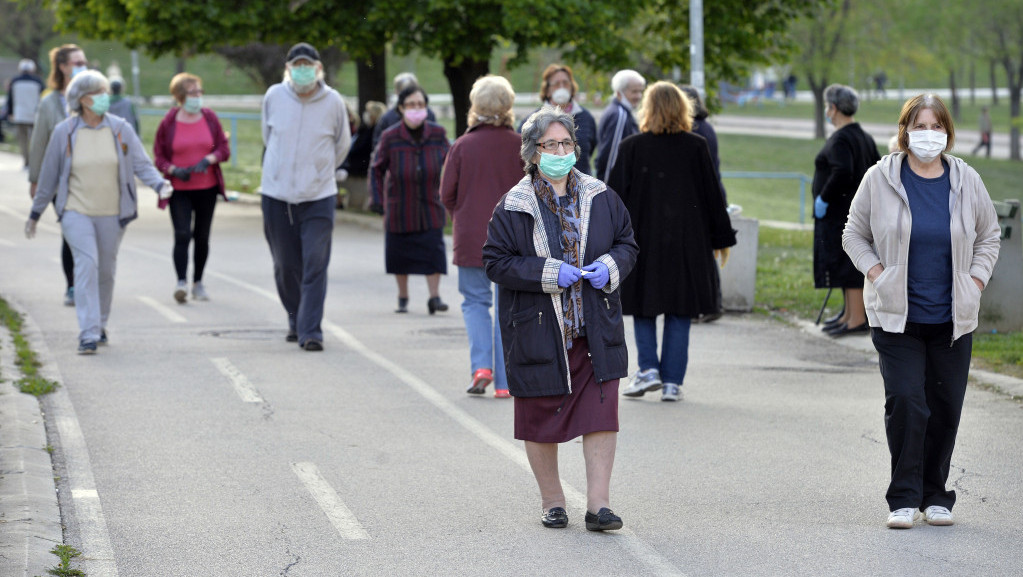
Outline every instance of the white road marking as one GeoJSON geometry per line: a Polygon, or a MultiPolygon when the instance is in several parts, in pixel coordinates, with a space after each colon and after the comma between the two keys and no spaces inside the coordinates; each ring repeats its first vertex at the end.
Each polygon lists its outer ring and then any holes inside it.
{"type": "Polygon", "coordinates": [[[229,379],[236,392],[243,402],[250,403],[262,403],[264,402],[258,391],[244,375],[226,358],[219,357],[209,359],[218,369],[221,373],[229,379]]]}
{"type": "Polygon", "coordinates": [[[292,463],[292,469],[303,483],[342,537],[346,539],[370,539],[369,535],[356,518],[343,502],[333,488],[323,477],[314,463],[308,462],[292,463]]]}
{"type": "Polygon", "coordinates": [[[138,300],[149,306],[169,321],[176,323],[186,323],[187,319],[175,311],[152,298],[147,296],[138,296],[138,300]]]}
{"type": "Polygon", "coordinates": [[[0,246],[11,247],[17,246],[15,242],[4,239],[0,239],[0,246]]]}

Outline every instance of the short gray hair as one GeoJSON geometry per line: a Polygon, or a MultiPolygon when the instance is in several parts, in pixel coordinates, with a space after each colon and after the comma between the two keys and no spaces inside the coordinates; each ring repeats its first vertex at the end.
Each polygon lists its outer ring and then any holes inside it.
{"type": "MultiPolygon", "coordinates": [[[[522,141],[520,155],[524,163],[525,172],[532,175],[536,173],[537,167],[532,160],[539,149],[538,141],[547,131],[553,123],[559,123],[566,128],[572,141],[576,141],[576,128],[573,116],[556,106],[546,105],[531,115],[523,124],[521,133],[522,141]]],[[[580,148],[577,143],[574,151],[577,158],[581,156],[580,148]]]]}
{"type": "Polygon", "coordinates": [[[395,95],[400,93],[409,86],[418,85],[418,81],[416,75],[410,72],[403,72],[395,75],[393,82],[395,95]]]}
{"type": "Polygon", "coordinates": [[[615,93],[623,92],[629,85],[635,82],[639,82],[645,86],[646,80],[641,74],[634,70],[628,69],[624,69],[619,71],[612,77],[611,84],[612,91],[615,93]]]}
{"type": "Polygon", "coordinates": [[[109,92],[109,83],[106,77],[98,71],[94,70],[87,70],[75,75],[66,89],[65,94],[68,113],[78,114],[82,114],[82,109],[81,98],[98,91],[102,91],[109,92]]]}
{"type": "Polygon", "coordinates": [[[825,102],[834,105],[838,111],[847,116],[852,116],[857,112],[859,104],[859,98],[857,92],[852,88],[848,86],[839,84],[832,84],[827,87],[824,92],[824,96],[825,102]]]}

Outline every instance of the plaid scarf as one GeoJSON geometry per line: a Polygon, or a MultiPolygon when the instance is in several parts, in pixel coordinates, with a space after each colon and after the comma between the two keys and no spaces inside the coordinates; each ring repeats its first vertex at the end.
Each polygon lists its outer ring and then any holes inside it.
{"type": "MultiPolygon", "coordinates": [[[[582,266],[580,250],[579,183],[574,172],[570,172],[567,181],[567,195],[558,197],[550,184],[537,173],[532,182],[536,195],[548,209],[558,217],[561,226],[560,243],[562,260],[568,264],[578,267],[582,266]]],[[[564,341],[567,350],[572,348],[573,339],[579,337],[583,322],[581,280],[567,288],[562,294],[562,302],[564,317],[564,341]]]]}

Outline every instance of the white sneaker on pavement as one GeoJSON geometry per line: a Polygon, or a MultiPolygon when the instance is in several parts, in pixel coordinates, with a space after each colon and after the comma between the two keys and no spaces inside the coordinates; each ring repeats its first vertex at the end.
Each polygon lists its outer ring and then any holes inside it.
{"type": "Polygon", "coordinates": [[[661,389],[662,385],[658,369],[639,370],[634,376],[632,380],[622,393],[624,396],[633,397],[642,397],[645,393],[661,389]]]}
{"type": "Polygon", "coordinates": [[[661,401],[674,402],[680,400],[681,394],[680,385],[673,383],[664,383],[663,385],[661,401]]]}
{"type": "Polygon", "coordinates": [[[886,523],[888,528],[897,529],[909,529],[913,527],[915,516],[918,510],[914,508],[902,508],[890,512],[886,523]]]}
{"type": "Polygon", "coordinates": [[[192,299],[198,301],[208,301],[209,299],[202,282],[195,282],[192,287],[192,299]]]}
{"type": "Polygon", "coordinates": [[[186,302],[187,292],[187,283],[183,280],[179,280],[176,285],[175,290],[173,294],[174,298],[177,302],[182,304],[186,302]]]}
{"type": "Polygon", "coordinates": [[[949,526],[954,524],[954,520],[950,510],[945,507],[933,505],[926,508],[924,512],[924,519],[928,524],[936,526],[949,526]]]}

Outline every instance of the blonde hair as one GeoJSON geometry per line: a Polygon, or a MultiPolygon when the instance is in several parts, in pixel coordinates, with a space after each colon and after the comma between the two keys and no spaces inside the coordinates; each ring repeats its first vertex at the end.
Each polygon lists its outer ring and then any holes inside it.
{"type": "Polygon", "coordinates": [[[515,97],[514,91],[509,81],[505,77],[494,75],[487,75],[477,79],[472,88],[470,94],[471,107],[468,116],[468,126],[472,127],[478,124],[486,124],[512,127],[514,123],[514,114],[512,107],[515,97]]]}
{"type": "Polygon", "coordinates": [[[187,97],[187,93],[190,87],[197,84],[201,85],[201,78],[192,74],[183,72],[175,75],[170,81],[169,88],[171,94],[179,104],[183,103],[187,97]]]}
{"type": "Polygon", "coordinates": [[[60,66],[67,63],[72,53],[82,51],[80,47],[74,44],[66,44],[61,46],[53,48],[49,53],[50,63],[51,68],[48,79],[48,86],[52,89],[58,91],[64,90],[70,82],[70,78],[66,78],[60,66]]]}
{"type": "Polygon", "coordinates": [[[952,116],[944,102],[936,95],[932,93],[919,95],[908,100],[904,105],[900,114],[898,125],[898,142],[900,150],[909,151],[909,139],[908,135],[910,126],[915,122],[921,110],[928,109],[933,111],[939,123],[945,128],[947,135],[947,143],[943,152],[947,152],[954,147],[955,134],[952,116]]]}
{"type": "Polygon", "coordinates": [[[675,84],[665,81],[658,81],[645,90],[639,114],[641,131],[656,134],[675,133],[691,131],[693,106],[689,98],[675,84]]]}

